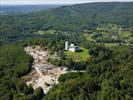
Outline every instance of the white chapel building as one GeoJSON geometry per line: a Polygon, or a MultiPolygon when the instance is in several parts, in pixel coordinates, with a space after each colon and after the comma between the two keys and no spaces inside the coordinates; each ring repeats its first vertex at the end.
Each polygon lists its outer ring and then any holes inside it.
{"type": "Polygon", "coordinates": [[[79,46],[75,46],[74,44],[70,44],[70,47],[68,41],[66,41],[65,44],[65,50],[68,50],[74,52],[78,52],[80,50],[79,46]]]}

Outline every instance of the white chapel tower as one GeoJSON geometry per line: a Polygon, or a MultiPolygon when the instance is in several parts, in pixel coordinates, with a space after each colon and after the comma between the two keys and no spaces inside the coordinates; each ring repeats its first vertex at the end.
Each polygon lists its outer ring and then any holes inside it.
{"type": "Polygon", "coordinates": [[[65,50],[68,50],[69,49],[69,45],[67,40],[65,43],[65,50]]]}

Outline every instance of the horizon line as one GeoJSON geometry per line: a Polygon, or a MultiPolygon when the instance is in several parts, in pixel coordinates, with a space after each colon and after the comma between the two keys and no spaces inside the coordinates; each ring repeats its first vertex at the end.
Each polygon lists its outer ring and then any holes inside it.
{"type": "Polygon", "coordinates": [[[19,3],[15,4],[15,3],[1,4],[0,2],[0,5],[4,5],[2,6],[6,5],[5,6],[7,5],[10,6],[8,5],[13,6],[17,5],[15,6],[19,5],[17,6],[26,5],[73,5],[80,4],[93,3],[114,3],[112,2],[116,3],[114,2],[119,3],[124,3],[129,2],[133,3],[133,1],[105,1],[99,2],[93,1],[95,2],[90,2],[76,3],[59,3],[61,4],[55,3],[34,3],[36,4],[32,3],[27,3],[23,4],[19,3]]]}

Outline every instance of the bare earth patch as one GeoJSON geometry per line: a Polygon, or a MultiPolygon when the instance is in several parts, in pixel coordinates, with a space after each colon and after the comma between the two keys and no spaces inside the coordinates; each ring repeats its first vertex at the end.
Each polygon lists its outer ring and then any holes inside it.
{"type": "Polygon", "coordinates": [[[41,87],[44,91],[45,95],[48,91],[48,90],[58,83],[58,78],[60,75],[68,72],[66,67],[58,67],[48,63],[49,62],[47,62],[50,57],[51,57],[50,53],[47,49],[47,48],[42,47],[38,46],[29,46],[24,48],[25,52],[32,56],[33,56],[34,60],[32,67],[32,72],[28,75],[24,77],[23,78],[29,86],[31,84],[33,87],[35,89],[39,87],[41,87]]]}

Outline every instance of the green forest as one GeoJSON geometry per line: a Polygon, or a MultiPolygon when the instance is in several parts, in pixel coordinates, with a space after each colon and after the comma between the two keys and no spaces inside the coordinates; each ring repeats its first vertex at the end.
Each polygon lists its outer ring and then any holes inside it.
{"type": "Polygon", "coordinates": [[[57,8],[20,15],[0,15],[0,100],[133,100],[133,44],[133,2],[129,2],[113,3],[107,2],[109,3],[90,3],[67,6],[64,6],[57,8]],[[57,55],[62,59],[50,59],[50,63],[57,66],[66,66],[72,70],[82,70],[85,72],[72,72],[61,75],[58,79],[59,83],[49,90],[47,94],[44,94],[43,89],[39,87],[35,89],[30,85],[28,86],[22,78],[24,76],[31,72],[32,69],[33,57],[29,55],[24,51],[24,47],[33,45],[43,46],[47,47],[51,54],[57,53],[57,55]],[[65,40],[80,46],[85,51],[80,53],[73,53],[64,51],[64,46],[65,40]],[[67,57],[68,55],[72,56],[77,55],[84,57],[84,60],[78,61],[67,57]]]}

